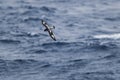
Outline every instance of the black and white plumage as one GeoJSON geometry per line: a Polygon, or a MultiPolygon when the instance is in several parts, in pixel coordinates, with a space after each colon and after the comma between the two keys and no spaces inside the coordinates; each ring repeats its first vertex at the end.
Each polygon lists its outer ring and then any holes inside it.
{"type": "Polygon", "coordinates": [[[55,35],[54,34],[52,30],[53,29],[55,29],[55,26],[51,27],[43,20],[41,20],[42,24],[45,28],[44,32],[45,31],[48,31],[49,34],[52,39],[56,41],[55,35]]]}

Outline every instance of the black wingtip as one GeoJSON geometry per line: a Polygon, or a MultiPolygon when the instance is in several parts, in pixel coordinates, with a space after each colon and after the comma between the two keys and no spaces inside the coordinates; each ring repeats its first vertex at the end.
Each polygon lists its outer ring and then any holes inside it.
{"type": "Polygon", "coordinates": [[[56,41],[57,41],[55,37],[53,40],[56,41]]]}

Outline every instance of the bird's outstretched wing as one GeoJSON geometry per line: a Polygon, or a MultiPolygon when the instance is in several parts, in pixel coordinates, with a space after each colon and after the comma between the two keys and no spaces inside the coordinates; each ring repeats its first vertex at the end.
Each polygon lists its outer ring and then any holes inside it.
{"type": "Polygon", "coordinates": [[[43,25],[46,29],[44,29],[44,31],[48,31],[49,34],[52,39],[56,41],[55,35],[54,34],[52,30],[53,29],[55,29],[55,26],[51,27],[49,27],[49,26],[45,21],[41,20],[41,21],[43,25]]]}

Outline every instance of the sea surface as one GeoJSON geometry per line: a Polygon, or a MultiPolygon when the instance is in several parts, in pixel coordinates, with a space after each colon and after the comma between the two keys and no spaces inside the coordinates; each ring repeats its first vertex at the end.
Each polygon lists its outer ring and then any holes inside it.
{"type": "Polygon", "coordinates": [[[120,0],[0,0],[0,80],[120,80],[120,0]],[[45,27],[41,23],[41,19],[45,20],[50,26],[55,26],[55,29],[53,29],[57,41],[52,40],[49,35],[48,32],[44,32],[45,27]]]}

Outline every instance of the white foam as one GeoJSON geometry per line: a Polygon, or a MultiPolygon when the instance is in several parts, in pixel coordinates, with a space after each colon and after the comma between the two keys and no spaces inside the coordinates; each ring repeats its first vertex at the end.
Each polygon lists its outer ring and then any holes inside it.
{"type": "Polygon", "coordinates": [[[120,33],[116,34],[112,34],[100,35],[95,35],[94,38],[105,38],[116,39],[120,39],[120,33]]]}

